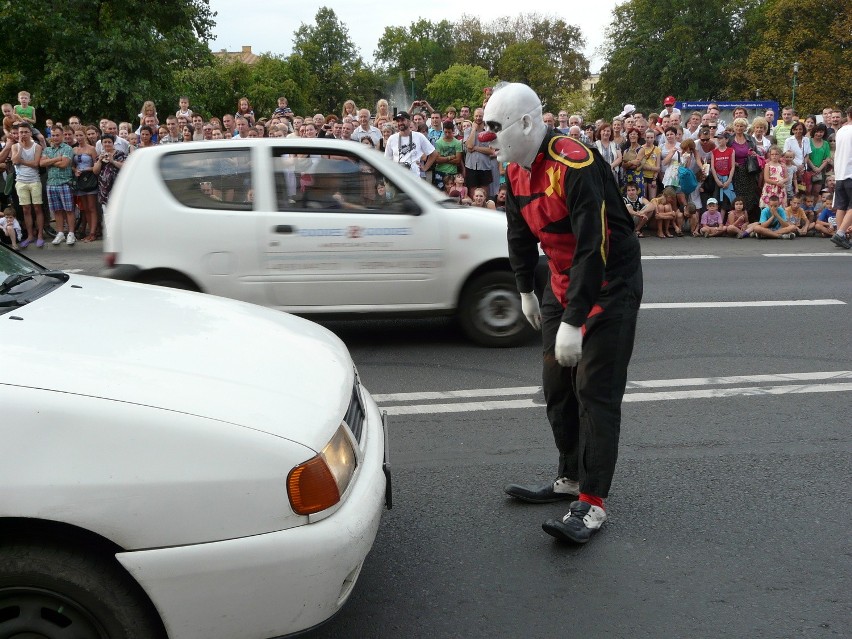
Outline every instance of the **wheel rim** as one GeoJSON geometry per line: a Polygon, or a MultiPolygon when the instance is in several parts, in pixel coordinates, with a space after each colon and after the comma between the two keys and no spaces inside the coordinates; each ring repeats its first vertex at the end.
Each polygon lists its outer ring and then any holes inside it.
{"type": "Polygon", "coordinates": [[[96,618],[82,605],[66,595],[47,589],[18,587],[0,589],[0,636],[10,639],[59,639],[74,637],[89,639],[108,639],[108,635],[96,618]]]}
{"type": "Polygon", "coordinates": [[[492,336],[503,336],[517,332],[520,318],[522,314],[517,294],[503,287],[493,287],[483,291],[482,295],[477,304],[474,320],[477,326],[482,332],[492,336]]]}

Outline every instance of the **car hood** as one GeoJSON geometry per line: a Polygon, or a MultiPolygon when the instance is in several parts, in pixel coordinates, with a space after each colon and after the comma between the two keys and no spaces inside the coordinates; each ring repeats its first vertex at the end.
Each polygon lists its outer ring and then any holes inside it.
{"type": "Polygon", "coordinates": [[[5,365],[0,370],[0,383],[97,397],[176,411],[231,423],[293,440],[316,450],[321,449],[339,425],[351,395],[355,369],[345,346],[333,333],[314,323],[285,313],[222,298],[164,288],[72,275],[69,281],[44,296],[3,316],[5,365]]]}

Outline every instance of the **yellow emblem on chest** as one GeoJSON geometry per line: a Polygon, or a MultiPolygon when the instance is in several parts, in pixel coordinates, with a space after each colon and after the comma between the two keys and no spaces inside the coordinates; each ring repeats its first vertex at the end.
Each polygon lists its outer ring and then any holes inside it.
{"type": "Polygon", "coordinates": [[[561,170],[557,167],[550,167],[546,170],[549,180],[549,184],[545,191],[545,195],[550,196],[555,193],[558,197],[563,197],[562,182],[562,175],[561,170]]]}

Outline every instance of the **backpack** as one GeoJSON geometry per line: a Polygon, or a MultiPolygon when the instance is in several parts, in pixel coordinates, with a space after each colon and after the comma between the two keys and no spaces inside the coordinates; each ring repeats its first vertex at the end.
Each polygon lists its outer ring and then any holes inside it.
{"type": "Polygon", "coordinates": [[[696,177],[692,170],[681,164],[678,170],[679,186],[683,193],[687,195],[691,194],[698,186],[698,182],[696,177]]]}

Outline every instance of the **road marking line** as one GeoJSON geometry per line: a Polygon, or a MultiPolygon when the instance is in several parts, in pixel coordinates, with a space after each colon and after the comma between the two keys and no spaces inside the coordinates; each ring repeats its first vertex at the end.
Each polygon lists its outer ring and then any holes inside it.
{"type": "MultiPolygon", "coordinates": [[[[684,400],[711,398],[727,398],[741,396],[753,396],[837,392],[845,392],[852,391],[852,383],[838,383],[834,384],[798,384],[766,387],[706,389],[647,393],[629,393],[624,395],[624,402],[638,402],[684,400]]],[[[544,408],[543,404],[532,399],[458,403],[450,404],[422,404],[416,405],[382,406],[381,409],[391,415],[456,413],[461,412],[474,412],[494,410],[506,410],[530,408],[544,408]]]]}
{"type": "MultiPolygon", "coordinates": [[[[761,374],[693,378],[657,379],[647,380],[627,381],[626,389],[668,388],[756,383],[773,382],[807,382],[821,380],[833,380],[852,379],[852,371],[835,371],[809,372],[784,374],[761,374]]],[[[469,389],[446,391],[429,391],[372,395],[377,403],[387,402],[395,402],[481,398],[505,396],[534,395],[541,391],[541,386],[521,386],[523,387],[469,389]]]]}
{"type": "Polygon", "coordinates": [[[820,253],[796,253],[792,254],[786,253],[776,253],[762,254],[766,257],[834,257],[845,256],[847,257],[852,256],[852,252],[848,251],[842,252],[820,253]]]}
{"type": "Polygon", "coordinates": [[[452,399],[507,396],[508,395],[531,395],[540,391],[541,386],[528,386],[526,387],[479,389],[446,391],[381,394],[374,394],[373,398],[378,403],[396,401],[418,401],[452,399]]]}
{"type": "Polygon", "coordinates": [[[721,256],[708,254],[696,254],[694,255],[644,255],[640,258],[643,260],[677,260],[700,259],[719,259],[721,256]]]}
{"type": "Polygon", "coordinates": [[[653,303],[642,303],[640,308],[646,310],[692,308],[731,308],[756,307],[801,306],[844,305],[847,303],[837,299],[819,299],[815,300],[772,300],[750,301],[733,301],[699,302],[653,303]]]}

